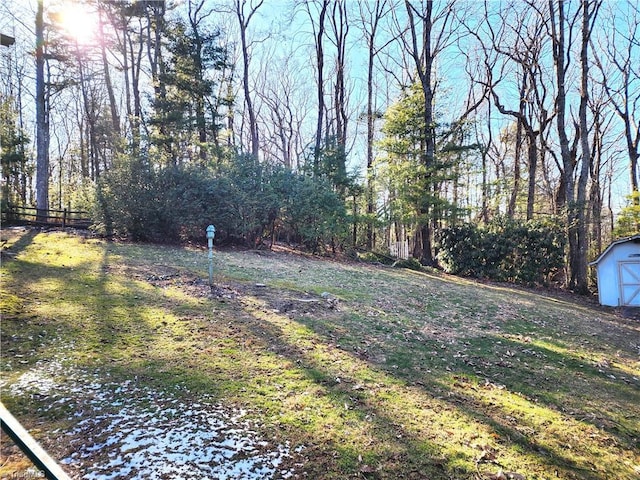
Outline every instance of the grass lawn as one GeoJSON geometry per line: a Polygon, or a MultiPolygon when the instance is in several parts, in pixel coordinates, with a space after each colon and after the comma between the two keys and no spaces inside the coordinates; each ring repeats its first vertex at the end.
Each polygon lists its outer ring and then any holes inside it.
{"type": "MultiPolygon", "coordinates": [[[[260,468],[270,461],[279,467],[261,471],[264,478],[495,479],[639,479],[640,471],[640,324],[582,298],[478,283],[454,277],[366,264],[344,263],[285,252],[215,251],[215,289],[207,285],[207,250],[109,242],[58,232],[6,229],[2,232],[3,252],[1,293],[2,333],[2,401],[74,478],[153,478],[142,470],[124,472],[113,460],[142,452],[142,441],[134,444],[123,434],[138,414],[147,427],[159,418],[177,432],[191,422],[211,420],[214,409],[233,427],[218,431],[215,441],[235,435],[243,446],[242,464],[259,457],[243,478],[258,478],[260,468]]],[[[29,466],[3,440],[2,478],[29,466]]],[[[194,473],[212,451],[188,464],[194,473]]],[[[199,427],[180,436],[196,435],[199,427]]],[[[173,449],[169,436],[164,449],[173,449]]]]}

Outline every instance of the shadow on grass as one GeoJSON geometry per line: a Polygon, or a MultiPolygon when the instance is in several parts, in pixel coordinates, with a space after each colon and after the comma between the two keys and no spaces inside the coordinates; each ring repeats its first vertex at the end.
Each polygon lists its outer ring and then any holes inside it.
{"type": "Polygon", "coordinates": [[[28,229],[25,233],[19,236],[19,239],[12,244],[7,249],[3,251],[4,256],[3,259],[10,259],[23,251],[32,243],[34,239],[39,233],[39,231],[35,229],[28,229]],[[8,252],[11,255],[7,255],[8,252]]]}
{"type": "MultiPolygon", "coordinates": [[[[503,421],[509,414],[508,407],[490,407],[463,394],[448,381],[453,373],[479,375],[464,362],[446,353],[451,367],[429,375],[402,372],[407,370],[393,370],[387,362],[380,363],[334,346],[336,338],[327,334],[327,328],[316,329],[317,323],[291,320],[291,328],[308,327],[314,338],[294,335],[283,328],[283,317],[274,322],[266,315],[244,307],[247,314],[243,323],[235,325],[243,330],[242,336],[263,342],[268,349],[285,358],[311,382],[321,387],[323,396],[330,402],[334,411],[353,409],[358,412],[354,422],[369,422],[375,443],[385,445],[391,454],[364,451],[364,457],[380,462],[382,475],[406,475],[407,469],[427,473],[432,478],[448,478],[451,473],[466,476],[473,476],[474,452],[458,440],[458,449],[451,447],[444,452],[438,440],[429,441],[423,430],[418,434],[406,428],[398,418],[387,413],[397,407],[386,405],[380,395],[366,393],[366,389],[354,389],[362,380],[363,375],[378,377],[381,383],[396,385],[399,380],[402,388],[412,388],[417,382],[428,398],[443,401],[473,423],[469,435],[477,435],[472,429],[484,427],[498,436],[499,442],[510,449],[523,450],[526,457],[535,458],[534,464],[546,465],[545,471],[561,470],[570,476],[578,472],[581,477],[590,479],[607,478],[611,473],[601,474],[593,471],[594,465],[587,459],[570,455],[557,438],[539,442],[519,430],[527,422],[503,421]],[[347,358],[358,364],[359,375],[350,375],[331,361],[336,352],[325,356],[329,350],[336,350],[339,359],[347,358]],[[403,464],[394,469],[394,463],[403,464]]],[[[570,412],[562,402],[576,393],[571,385],[567,385],[567,369],[572,369],[574,374],[588,375],[590,387],[596,391],[611,392],[611,382],[592,368],[583,368],[579,358],[537,346],[527,347],[545,360],[519,374],[509,375],[513,367],[490,361],[481,373],[506,385],[507,392],[525,392],[539,403],[535,408],[550,409],[559,415],[556,421],[563,422],[560,416],[564,415],[581,422],[580,404],[574,402],[570,412]],[[553,374],[544,369],[545,364],[554,366],[553,374]]],[[[322,448],[326,456],[332,448],[340,452],[342,467],[357,471],[359,457],[363,456],[363,450],[344,444],[326,444],[322,448]]],[[[500,352],[517,351],[521,343],[507,340],[502,336],[488,336],[482,345],[485,360],[501,353],[486,346],[500,344],[500,352]]],[[[410,344],[405,354],[392,344],[384,351],[385,341],[380,340],[384,353],[394,361],[405,355],[408,370],[417,365],[409,359],[425,347],[417,343],[410,344]]],[[[333,318],[324,322],[343,332],[344,336],[358,337],[362,331],[345,329],[345,324],[333,318]]],[[[634,388],[614,383],[620,394],[632,400],[638,395],[634,388]]],[[[615,428],[610,429],[594,422],[600,428],[619,438],[621,433],[615,428]]],[[[628,445],[634,432],[630,432],[629,437],[620,439],[628,445]]],[[[235,389],[251,388],[251,384],[234,386],[235,389]]],[[[462,341],[472,347],[474,338],[462,341]]],[[[304,433],[314,443],[313,432],[304,433]]],[[[613,460],[604,460],[608,469],[613,460]]],[[[622,407],[633,405],[624,400],[622,407]]]]}
{"type": "MultiPolygon", "coordinates": [[[[639,401],[638,381],[616,367],[595,367],[566,347],[562,352],[542,346],[508,340],[504,335],[485,335],[480,344],[483,354],[464,361],[460,352],[446,352],[449,364],[444,369],[435,365],[439,372],[427,376],[416,372],[426,367],[419,362],[429,355],[422,355],[443,345],[435,341],[423,346],[422,339],[399,348],[398,343],[386,345],[384,340],[377,342],[382,348],[382,362],[365,359],[371,368],[380,369],[387,375],[404,381],[409,385],[420,384],[425,392],[434,397],[452,396],[452,404],[479,422],[495,429],[506,444],[513,443],[521,446],[541,463],[563,470],[569,475],[578,472],[584,478],[609,478],[612,474],[620,478],[634,478],[631,468],[621,465],[617,443],[633,452],[637,447],[638,430],[634,427],[639,401]],[[552,429],[559,429],[556,434],[546,439],[547,445],[537,442],[501,421],[501,416],[508,415],[509,408],[490,408],[475,401],[467,404],[456,399],[459,394],[449,380],[455,373],[472,375],[505,384],[507,393],[523,393],[531,399],[532,411],[545,409],[555,417],[552,429]],[[586,435],[593,438],[580,438],[580,443],[589,444],[579,453],[568,452],[569,442],[576,443],[573,437],[563,445],[563,437],[586,435]],[[589,453],[592,446],[609,452],[608,456],[593,463],[589,453]],[[530,356],[523,365],[517,364],[514,355],[520,355],[520,350],[526,350],[530,356]],[[582,423],[591,423],[597,430],[584,429],[582,423]],[[598,442],[603,432],[607,432],[611,436],[598,442]],[[602,463],[609,469],[607,473],[600,473],[602,463]],[[620,418],[621,412],[627,412],[626,421],[620,418]],[[394,369],[392,362],[405,367],[394,369]],[[563,424],[573,430],[563,432],[563,424]],[[480,366],[472,365],[474,361],[485,364],[480,366]]],[[[337,340],[330,332],[340,332],[342,337],[350,337],[351,341],[339,342],[353,345],[358,337],[362,337],[363,328],[354,329],[353,323],[342,322],[339,317],[318,321],[307,320],[302,323],[322,337],[322,341],[329,344],[337,340]]],[[[457,342],[472,351],[478,337],[463,338],[457,342]]],[[[348,352],[355,358],[362,360],[364,355],[348,352]]],[[[272,332],[272,338],[282,338],[282,333],[272,332]]],[[[375,336],[376,332],[369,331],[365,334],[375,336]]],[[[536,428],[547,428],[538,422],[536,428]]],[[[291,357],[298,357],[299,351],[291,357]]]]}
{"type": "MultiPolygon", "coordinates": [[[[450,478],[450,474],[462,475],[468,478],[474,471],[467,466],[474,461],[462,452],[455,454],[444,452],[436,443],[418,435],[403,426],[401,420],[390,415],[397,405],[386,405],[387,411],[379,404],[373,391],[379,381],[385,381],[385,373],[363,363],[339,350],[331,353],[332,348],[326,344],[307,343],[307,339],[303,339],[302,346],[291,340],[292,333],[273,323],[252,314],[243,323],[249,335],[267,340],[271,350],[284,358],[310,382],[319,387],[323,396],[332,406],[333,411],[338,412],[347,426],[357,421],[371,437],[374,444],[369,451],[364,447],[357,447],[357,441],[352,444],[322,445],[326,456],[333,447],[338,450],[346,467],[350,467],[353,473],[358,473],[358,458],[363,457],[380,466],[378,473],[384,478],[399,478],[409,472],[419,474],[421,478],[450,478]],[[341,363],[353,361],[354,374],[350,375],[341,367],[341,363]]],[[[317,444],[317,439],[312,431],[307,433],[311,444],[317,444]]]]}
{"type": "MultiPolygon", "coordinates": [[[[190,313],[189,299],[166,301],[165,293],[130,276],[114,275],[111,270],[117,266],[104,245],[100,264],[78,265],[73,272],[66,268],[38,265],[28,267],[26,284],[52,279],[59,283],[57,293],[71,303],[79,303],[85,318],[50,320],[96,356],[85,361],[115,361],[106,367],[125,378],[135,376],[164,384],[186,382],[217,394],[275,409],[279,403],[290,417],[281,431],[282,423],[265,421],[281,435],[294,434],[299,442],[308,445],[309,473],[316,478],[331,478],[344,473],[373,478],[473,478],[484,450],[480,443],[511,451],[510,465],[537,465],[543,477],[558,469],[567,476],[601,480],[615,475],[606,460],[606,473],[593,472],[591,464],[562,451],[562,445],[555,439],[542,443],[521,431],[528,423],[514,415],[508,402],[496,403],[496,398],[477,393],[478,381],[455,383],[454,376],[488,377],[505,385],[505,395],[521,394],[541,412],[548,410],[576,419],[579,406],[563,413],[563,402],[576,392],[566,378],[586,376],[582,391],[611,392],[624,408],[638,396],[635,387],[612,382],[592,367],[584,369],[578,356],[539,344],[529,345],[489,332],[484,338],[459,336],[456,346],[415,336],[403,337],[396,324],[388,323],[383,329],[373,328],[380,320],[356,317],[345,323],[343,313],[330,314],[319,320],[275,314],[257,299],[244,297],[229,301],[213,315],[210,307],[191,306],[206,317],[192,321],[185,335],[194,341],[195,350],[183,350],[175,320],[163,323],[160,311],[175,317],[190,313]],[[252,378],[252,364],[262,362],[264,370],[290,390],[282,392],[256,388],[270,379],[252,378]],[[308,387],[326,409],[320,411],[331,418],[305,417],[303,395],[308,387]],[[515,361],[511,353],[526,349],[533,351],[526,367],[504,364],[515,361]],[[353,349],[364,340],[370,341],[375,354],[353,349]],[[456,349],[461,345],[481,353],[464,357],[456,349]],[[217,355],[212,362],[205,347],[214,342],[217,355]],[[433,366],[424,363],[439,356],[445,360],[433,366]],[[83,281],[70,292],[64,290],[72,287],[79,274],[83,281]],[[341,430],[337,433],[322,433],[318,428],[341,430]],[[263,394],[267,399],[261,404],[254,396],[263,394]],[[154,303],[157,310],[149,314],[149,303],[154,303]],[[341,347],[332,332],[340,332],[341,347]],[[288,374],[292,383],[284,383],[288,374]]],[[[621,434],[612,429],[608,431],[618,439],[621,434]]],[[[633,431],[622,442],[628,445],[633,431]]]]}
{"type": "MultiPolygon", "coordinates": [[[[375,418],[376,431],[381,441],[385,442],[390,440],[401,444],[402,448],[413,461],[425,461],[425,457],[430,458],[432,465],[444,466],[453,471],[458,459],[451,459],[451,452],[443,452],[436,442],[426,442],[401,426],[398,418],[386,415],[379,395],[368,396],[350,388],[361,380],[356,376],[346,377],[343,371],[328,364],[316,360],[317,356],[286,341],[287,333],[277,326],[257,317],[249,326],[254,335],[270,338],[278,347],[280,353],[299,365],[313,381],[322,385],[329,392],[329,396],[337,398],[335,408],[340,408],[341,402],[355,399],[360,411],[375,418]],[[339,374],[342,378],[339,384],[334,380],[339,374]],[[424,454],[431,451],[431,455],[424,454]]],[[[566,448],[554,438],[546,438],[546,445],[523,434],[502,419],[509,414],[509,406],[488,408],[476,399],[462,396],[447,380],[449,373],[440,372],[421,382],[421,390],[426,393],[429,401],[433,399],[442,400],[469,420],[468,424],[473,424],[467,434],[472,437],[478,434],[473,428],[487,427],[498,435],[501,443],[509,448],[517,445],[523,449],[525,456],[536,458],[535,462],[547,466],[547,471],[561,470],[570,475],[580,472],[582,478],[594,479],[609,478],[610,473],[602,473],[595,471],[602,466],[594,464],[587,455],[582,458],[569,455],[566,448]]],[[[392,384],[400,380],[404,383],[403,387],[410,387],[415,376],[400,375],[392,369],[365,362],[348,353],[356,363],[362,364],[357,368],[373,370],[384,381],[392,384]]],[[[618,457],[598,460],[607,463],[606,468],[617,467],[618,457]]],[[[466,450],[466,465],[473,464],[474,460],[466,450]]],[[[555,405],[540,406],[536,404],[532,411],[546,409],[555,405]]],[[[458,474],[472,474],[473,469],[468,467],[466,472],[455,471],[458,474]]],[[[606,389],[611,386],[606,381],[597,388],[606,389]]],[[[637,398],[637,392],[625,388],[627,393],[637,398]]],[[[557,415],[556,421],[563,422],[561,415],[557,415]]],[[[620,432],[613,430],[612,435],[619,436],[620,432]]],[[[510,390],[519,385],[506,386],[510,390]]],[[[464,450],[463,445],[459,445],[460,453],[464,450]]],[[[555,362],[562,356],[556,354],[555,362]]],[[[323,338],[329,344],[331,339],[323,338]]],[[[627,445],[631,439],[627,437],[627,445]]]]}
{"type": "Polygon", "coordinates": [[[625,370],[605,362],[599,364],[587,357],[585,350],[581,353],[566,346],[545,343],[518,341],[495,335],[488,335],[485,339],[471,338],[465,340],[471,350],[481,350],[485,352],[484,356],[471,355],[456,360],[456,371],[504,385],[509,392],[520,394],[531,401],[580,422],[591,423],[594,427],[607,432],[630,448],[640,448],[640,428],[636,418],[640,411],[640,383],[625,370]]]}
{"type": "MultiPolygon", "coordinates": [[[[21,360],[15,370],[24,370],[40,358],[46,358],[61,350],[64,355],[74,356],[77,351],[89,356],[98,356],[114,361],[140,349],[146,344],[153,344],[162,334],[163,322],[149,308],[163,297],[150,286],[129,277],[110,275],[110,269],[114,262],[106,245],[93,247],[98,249],[96,260],[79,261],[71,267],[30,260],[15,259],[11,266],[11,289],[19,294],[23,306],[12,315],[3,315],[2,336],[3,351],[21,360]]],[[[23,240],[24,248],[29,245],[23,240]]],[[[45,252],[45,256],[53,254],[45,252]]]]}
{"type": "MultiPolygon", "coordinates": [[[[348,433],[341,433],[325,444],[326,437],[319,438],[315,428],[309,429],[295,421],[290,423],[301,443],[309,445],[309,469],[316,478],[327,478],[347,472],[371,478],[381,475],[391,478],[407,473],[408,468],[421,478],[449,478],[448,470],[469,478],[473,473],[461,466],[451,467],[452,455],[445,457],[436,444],[413,435],[378,408],[364,392],[350,389],[355,379],[345,377],[344,384],[336,384],[337,373],[302,347],[287,341],[287,332],[248,313],[243,315],[244,321],[220,325],[210,340],[220,344],[220,351],[228,357],[226,365],[206,365],[200,370],[191,367],[199,361],[206,362],[206,351],[202,350],[193,358],[173,343],[163,342],[163,329],[169,329],[171,321],[164,325],[161,318],[151,318],[145,312],[153,302],[168,315],[188,311],[180,300],[163,306],[166,299],[163,291],[143,283],[130,276],[115,275],[111,270],[116,268],[107,248],[103,247],[100,263],[79,263],[73,268],[26,262],[20,268],[25,290],[37,289],[39,285],[48,285],[47,295],[55,299],[51,318],[41,318],[59,335],[55,340],[59,347],[72,349],[68,353],[74,361],[90,365],[97,360],[110,372],[124,378],[135,376],[142,382],[155,382],[164,387],[169,383],[200,383],[223,399],[227,396],[241,398],[241,391],[254,389],[256,380],[236,371],[243,362],[253,363],[259,361],[246,355],[277,357],[274,368],[284,368],[282,357],[303,381],[316,385],[322,390],[322,400],[335,417],[327,426],[332,429],[337,421],[341,428],[369,432],[373,446],[371,452],[362,446],[359,438],[350,439],[348,433]],[[256,349],[237,351],[237,343],[242,340],[253,342],[256,349]],[[177,358],[167,358],[172,353],[161,349],[149,350],[153,344],[175,349],[177,358]],[[384,459],[383,472],[374,469],[384,459]],[[77,308],[75,312],[65,311],[65,305],[77,308]],[[385,446],[385,453],[379,450],[381,443],[385,446]]],[[[42,357],[52,352],[42,344],[42,357]]],[[[26,370],[30,366],[25,364],[19,370],[26,370]]],[[[239,304],[231,307],[244,308],[239,304]]]]}

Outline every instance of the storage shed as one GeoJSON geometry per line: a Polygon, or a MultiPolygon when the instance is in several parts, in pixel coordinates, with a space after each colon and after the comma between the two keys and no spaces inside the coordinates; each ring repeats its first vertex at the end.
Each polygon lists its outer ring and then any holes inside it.
{"type": "Polygon", "coordinates": [[[598,291],[600,304],[610,306],[625,306],[640,307],[640,234],[612,242],[591,265],[596,267],[597,275],[598,291]]]}

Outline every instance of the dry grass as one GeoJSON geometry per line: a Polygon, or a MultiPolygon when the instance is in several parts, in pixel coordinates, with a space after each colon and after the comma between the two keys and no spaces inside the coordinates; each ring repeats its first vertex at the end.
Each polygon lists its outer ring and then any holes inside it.
{"type": "MultiPolygon", "coordinates": [[[[9,385],[38,361],[63,353],[69,366],[95,369],[112,379],[132,379],[163,391],[181,387],[185,397],[195,400],[203,395],[249,410],[269,439],[305,447],[294,461],[299,478],[497,478],[500,471],[517,473],[528,479],[635,479],[640,475],[639,441],[640,437],[640,324],[574,296],[556,297],[504,286],[485,285],[447,276],[363,264],[343,263],[288,253],[216,251],[215,291],[208,288],[206,254],[203,250],[111,243],[62,234],[4,231],[9,259],[2,268],[2,361],[4,382],[9,385]]],[[[3,400],[27,425],[36,426],[42,442],[54,451],[69,451],[70,445],[58,445],[47,433],[72,424],[63,411],[42,413],[46,398],[26,400],[9,395],[3,388],[3,400]]]]}

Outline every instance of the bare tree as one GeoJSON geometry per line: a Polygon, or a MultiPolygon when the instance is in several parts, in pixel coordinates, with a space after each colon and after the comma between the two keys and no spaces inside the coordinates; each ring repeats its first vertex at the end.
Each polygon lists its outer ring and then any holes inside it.
{"type": "Polygon", "coordinates": [[[49,128],[45,86],[45,77],[44,73],[45,65],[44,38],[44,13],[43,0],[38,0],[35,25],[36,39],[35,51],[36,67],[36,140],[37,151],[36,174],[36,205],[39,217],[43,217],[49,205],[49,128]]]}
{"type": "Polygon", "coordinates": [[[603,0],[582,0],[581,4],[582,12],[581,20],[580,79],[579,133],[581,154],[582,156],[576,195],[577,221],[577,249],[575,263],[572,267],[571,278],[572,287],[582,293],[588,293],[588,262],[587,257],[589,244],[587,218],[587,184],[592,166],[592,155],[589,136],[590,130],[587,119],[587,114],[590,100],[589,95],[589,68],[590,64],[589,53],[589,47],[595,22],[603,0]]]}
{"type": "MultiPolygon", "coordinates": [[[[519,166],[519,155],[523,142],[522,131],[526,139],[528,176],[526,219],[533,219],[535,201],[537,174],[537,168],[539,161],[539,137],[549,125],[553,118],[548,111],[546,103],[547,92],[542,59],[544,45],[543,40],[544,25],[539,17],[532,15],[533,21],[518,24],[502,23],[515,33],[500,41],[494,42],[493,49],[498,55],[506,56],[507,60],[517,65],[518,71],[517,77],[520,85],[518,109],[509,109],[502,104],[496,85],[492,87],[491,92],[494,102],[500,113],[513,117],[517,120],[516,154],[515,163],[519,166]]],[[[513,190],[508,210],[510,217],[514,214],[516,203],[516,197],[519,189],[517,183],[513,190]]],[[[519,169],[518,167],[515,180],[519,181],[519,169]]],[[[525,9],[524,19],[528,16],[525,9]]]]}
{"type": "Polygon", "coordinates": [[[111,116],[112,131],[115,138],[114,140],[114,144],[119,140],[116,138],[120,136],[120,120],[112,79],[111,81],[110,67],[107,56],[107,51],[104,27],[105,20],[103,10],[99,7],[98,10],[99,43],[103,69],[105,85],[107,90],[109,101],[109,105],[111,116]]]}
{"type": "Polygon", "coordinates": [[[608,133],[612,131],[615,121],[616,114],[608,106],[609,102],[602,86],[593,81],[593,92],[590,96],[589,107],[590,114],[593,119],[593,130],[591,154],[592,159],[589,176],[590,182],[587,202],[588,206],[586,223],[591,226],[589,241],[595,251],[600,253],[603,249],[604,242],[610,239],[613,227],[613,222],[609,222],[610,210],[605,203],[606,191],[611,188],[609,173],[614,163],[615,155],[612,151],[612,147],[616,145],[617,136],[613,136],[613,141],[607,142],[608,133]]]}
{"type": "Polygon", "coordinates": [[[165,2],[145,2],[144,9],[144,17],[146,21],[144,32],[144,41],[146,48],[146,54],[151,76],[151,84],[154,92],[153,101],[155,118],[153,124],[156,130],[154,135],[149,136],[152,141],[165,155],[174,166],[177,161],[177,152],[172,148],[172,144],[167,127],[165,106],[167,102],[167,95],[165,79],[166,69],[163,40],[165,36],[166,24],[165,16],[167,7],[165,2]]]}
{"type": "Polygon", "coordinates": [[[332,33],[330,37],[336,50],[334,93],[333,101],[334,103],[335,131],[336,141],[339,148],[346,150],[348,120],[346,82],[347,43],[349,30],[349,21],[346,6],[346,2],[338,1],[334,1],[330,17],[329,16],[332,33]]]}
{"type": "MultiPolygon", "coordinates": [[[[553,44],[553,54],[555,69],[557,91],[555,100],[557,133],[559,138],[561,157],[561,184],[563,205],[567,207],[567,226],[569,246],[570,270],[577,271],[576,264],[577,244],[574,208],[571,204],[574,197],[574,178],[573,174],[576,161],[576,152],[575,148],[570,147],[567,132],[567,89],[566,85],[567,75],[567,64],[570,57],[568,46],[572,43],[566,39],[568,19],[565,10],[565,4],[561,1],[555,6],[553,0],[549,0],[548,5],[550,17],[550,27],[553,44]]],[[[575,285],[575,276],[570,283],[575,285]]],[[[569,34],[573,34],[573,29],[569,28],[569,34]]]]}
{"type": "Polygon", "coordinates": [[[256,2],[249,0],[248,11],[244,11],[248,0],[235,0],[235,12],[238,21],[241,44],[241,51],[243,62],[243,84],[244,100],[249,120],[249,124],[251,148],[252,155],[257,159],[259,151],[259,139],[258,126],[252,96],[249,77],[250,67],[250,60],[249,45],[247,37],[247,32],[251,19],[262,5],[265,0],[256,0],[256,2]]]}
{"type": "Polygon", "coordinates": [[[536,183],[538,179],[538,168],[544,149],[543,140],[545,132],[554,117],[549,113],[547,85],[550,81],[545,76],[544,60],[544,22],[532,6],[524,3],[514,2],[494,12],[490,11],[490,3],[484,2],[484,18],[480,25],[470,23],[466,18],[460,18],[469,34],[474,38],[483,58],[474,60],[484,65],[469,73],[472,82],[481,85],[501,114],[513,118],[516,123],[513,162],[513,183],[507,209],[508,216],[513,217],[516,212],[517,199],[521,192],[521,152],[526,148],[528,175],[526,218],[533,219],[536,196],[536,183]],[[507,102],[517,103],[515,107],[507,107],[507,102]],[[518,96],[513,95],[514,87],[518,88],[518,96]]]}
{"type": "Polygon", "coordinates": [[[304,78],[296,73],[302,68],[292,51],[279,56],[275,51],[270,50],[265,53],[261,78],[258,84],[258,95],[265,108],[261,124],[263,131],[262,139],[265,156],[269,155],[289,170],[297,170],[301,167],[300,161],[304,153],[304,142],[302,127],[308,114],[309,102],[306,93],[306,83],[304,78]],[[274,68],[278,71],[279,75],[273,75],[274,68]]]}
{"type": "Polygon", "coordinates": [[[325,58],[324,49],[325,25],[327,10],[329,6],[330,0],[316,0],[303,3],[312,26],[314,39],[316,67],[317,95],[317,120],[316,125],[313,167],[314,171],[319,171],[319,166],[320,155],[323,138],[323,131],[325,108],[324,77],[324,62],[325,58]],[[315,4],[318,8],[317,12],[311,8],[315,4]]]}
{"type": "Polygon", "coordinates": [[[373,223],[373,219],[376,209],[374,190],[374,157],[373,153],[375,126],[375,121],[378,115],[374,103],[374,78],[376,58],[380,51],[390,43],[392,39],[381,45],[377,45],[379,29],[383,18],[389,13],[390,5],[388,0],[377,0],[373,3],[367,0],[359,0],[358,4],[362,30],[367,46],[367,107],[366,111],[367,129],[366,160],[366,190],[367,212],[368,219],[366,228],[367,248],[372,249],[375,243],[373,223]]]}
{"type": "Polygon", "coordinates": [[[107,3],[103,5],[117,43],[117,54],[115,58],[121,63],[117,66],[122,72],[124,79],[123,83],[126,115],[130,137],[130,147],[134,155],[139,154],[141,138],[142,114],[141,86],[142,62],[144,50],[144,28],[142,4],[128,5],[107,3]]]}
{"type": "Polygon", "coordinates": [[[569,287],[580,292],[586,292],[588,288],[587,265],[587,233],[585,207],[588,177],[591,160],[588,138],[589,133],[586,116],[586,111],[588,100],[588,70],[589,64],[588,45],[601,1],[582,0],[580,10],[571,18],[565,8],[565,2],[549,0],[548,4],[549,12],[550,31],[552,40],[556,79],[556,113],[557,127],[562,163],[562,185],[564,189],[564,203],[567,213],[567,232],[569,247],[569,287]],[[580,70],[580,103],[576,134],[572,147],[569,143],[567,112],[567,72],[572,53],[571,46],[574,27],[581,13],[580,70]],[[581,167],[578,171],[578,185],[574,176],[578,164],[577,151],[579,142],[581,151],[581,167]]]}
{"type": "MultiPolygon", "coordinates": [[[[421,160],[427,176],[434,163],[436,142],[433,105],[435,96],[434,86],[435,82],[435,69],[434,64],[437,57],[452,41],[452,26],[454,1],[447,2],[441,9],[434,11],[434,2],[427,0],[419,4],[405,0],[405,6],[407,17],[407,26],[399,28],[399,37],[403,50],[410,57],[411,65],[405,66],[415,71],[424,97],[423,120],[424,127],[421,160]]],[[[418,228],[414,254],[424,265],[433,265],[435,262],[432,245],[432,208],[429,202],[421,202],[420,213],[421,220],[418,228]]],[[[424,192],[428,195],[434,192],[424,192]]]]}
{"type": "MultiPolygon", "coordinates": [[[[598,81],[602,84],[607,99],[622,123],[629,162],[629,176],[631,192],[639,191],[638,168],[638,160],[640,156],[640,120],[638,112],[640,112],[640,68],[637,60],[640,56],[640,5],[632,3],[614,3],[607,4],[608,10],[604,17],[610,19],[610,24],[606,27],[607,34],[603,35],[599,43],[600,48],[593,50],[595,64],[601,73],[601,77],[598,81]],[[626,25],[628,30],[622,30],[620,25],[626,25]],[[623,15],[626,22],[622,21],[623,15]],[[598,50],[603,53],[598,55],[598,50]]],[[[635,196],[634,201],[636,205],[640,205],[640,196],[635,196]]]]}

